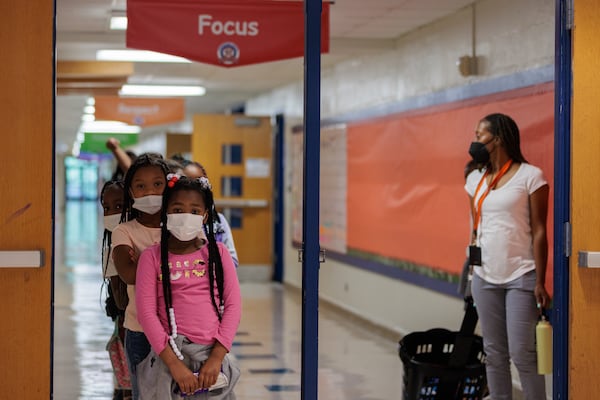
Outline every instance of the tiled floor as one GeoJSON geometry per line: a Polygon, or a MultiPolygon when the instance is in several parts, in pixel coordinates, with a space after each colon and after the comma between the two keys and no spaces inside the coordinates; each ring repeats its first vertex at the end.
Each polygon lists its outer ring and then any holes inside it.
{"type": "MultiPolygon", "coordinates": [[[[112,373],[105,346],[113,328],[112,322],[104,313],[101,293],[100,238],[99,208],[95,202],[69,202],[64,213],[57,213],[55,304],[54,373],[54,400],[110,400],[112,395],[112,373]]],[[[295,400],[301,398],[300,385],[301,302],[298,292],[276,284],[242,282],[243,310],[242,322],[232,352],[238,357],[242,370],[242,376],[236,388],[238,400],[295,400]]],[[[319,328],[319,400],[388,400],[401,398],[402,365],[397,354],[397,342],[368,331],[327,307],[321,307],[319,328]]]]}

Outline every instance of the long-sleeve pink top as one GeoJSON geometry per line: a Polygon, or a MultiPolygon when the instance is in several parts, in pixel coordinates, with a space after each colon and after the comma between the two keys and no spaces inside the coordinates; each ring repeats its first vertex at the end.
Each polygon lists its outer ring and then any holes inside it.
{"type": "MultiPolygon", "coordinates": [[[[216,340],[229,350],[231,346],[241,318],[241,299],[239,283],[233,261],[226,247],[219,242],[218,245],[223,265],[224,279],[224,311],[220,323],[215,309],[211,301],[208,274],[208,246],[206,245],[193,253],[184,255],[169,253],[169,259],[172,299],[178,335],[184,335],[194,343],[210,345],[216,340]]],[[[168,342],[169,330],[165,305],[160,267],[160,243],[144,250],[139,259],[136,280],[136,302],[139,321],[153,349],[159,354],[163,351],[168,342]]],[[[215,278],[214,292],[216,304],[219,305],[218,291],[215,278]]]]}

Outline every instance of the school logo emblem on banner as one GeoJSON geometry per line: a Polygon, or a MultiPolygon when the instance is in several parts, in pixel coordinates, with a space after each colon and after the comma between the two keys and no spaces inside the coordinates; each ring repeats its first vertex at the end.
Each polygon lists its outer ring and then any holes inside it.
{"type": "Polygon", "coordinates": [[[238,48],[233,42],[227,42],[218,47],[218,55],[219,61],[225,65],[232,65],[238,62],[240,56],[240,52],[238,48]]]}
{"type": "MultiPolygon", "coordinates": [[[[137,49],[150,50],[182,57],[194,61],[227,67],[239,66],[299,57],[304,55],[304,3],[299,1],[249,0],[128,0],[127,5],[128,26],[127,31],[127,47],[137,49]]],[[[323,53],[329,52],[329,3],[323,3],[322,20],[321,48],[323,53]]]]}

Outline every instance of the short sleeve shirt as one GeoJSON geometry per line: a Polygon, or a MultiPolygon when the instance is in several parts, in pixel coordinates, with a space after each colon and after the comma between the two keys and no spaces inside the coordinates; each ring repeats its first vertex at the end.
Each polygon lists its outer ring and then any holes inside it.
{"type": "MultiPolygon", "coordinates": [[[[475,273],[488,282],[498,284],[509,282],[536,268],[533,253],[533,241],[530,220],[530,213],[529,196],[547,183],[541,169],[526,163],[522,163],[517,171],[507,183],[495,190],[491,190],[483,202],[477,237],[477,244],[482,248],[482,266],[474,269],[475,273]]],[[[467,177],[465,188],[469,195],[473,198],[477,187],[485,172],[476,170],[467,177]]],[[[484,180],[475,200],[475,205],[487,188],[487,184],[484,180]]]]}
{"type": "MultiPolygon", "coordinates": [[[[112,250],[121,245],[125,245],[131,247],[138,256],[147,248],[160,242],[161,228],[153,228],[147,227],[141,224],[136,220],[132,220],[127,222],[119,224],[112,233],[112,250]]],[[[143,330],[137,319],[137,311],[135,303],[135,285],[128,285],[127,290],[128,296],[130,300],[125,312],[125,316],[124,327],[130,330],[135,331],[142,332],[143,330]]]]}

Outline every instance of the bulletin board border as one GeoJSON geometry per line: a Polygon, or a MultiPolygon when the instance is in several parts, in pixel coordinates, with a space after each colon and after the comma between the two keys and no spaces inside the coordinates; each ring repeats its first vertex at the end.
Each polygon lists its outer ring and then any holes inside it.
{"type": "MultiPolygon", "coordinates": [[[[403,260],[393,260],[393,265],[384,260],[363,258],[366,255],[357,250],[349,249],[347,254],[340,253],[326,249],[326,259],[330,259],[347,265],[411,284],[426,288],[452,297],[461,298],[461,296],[458,292],[458,275],[451,274],[447,272],[433,269],[429,266],[423,266],[403,260]],[[402,266],[394,265],[401,262],[402,266]]],[[[293,246],[299,250],[301,247],[301,243],[294,241],[293,246]]],[[[372,254],[369,256],[378,256],[372,254]]]]}
{"type": "MultiPolygon", "coordinates": [[[[396,118],[400,116],[429,113],[453,109],[483,102],[497,101],[554,90],[554,65],[517,72],[510,75],[498,77],[403,100],[392,104],[370,108],[322,120],[321,127],[326,128],[336,124],[350,124],[370,120],[376,120],[380,118],[396,118]]],[[[357,268],[412,284],[457,298],[462,297],[458,292],[459,274],[455,274],[426,265],[419,265],[409,261],[389,258],[349,247],[345,254],[327,249],[327,258],[357,268]]],[[[302,133],[302,126],[295,126],[292,133],[302,133]]],[[[300,243],[292,240],[293,247],[300,248],[300,243]]]]}

